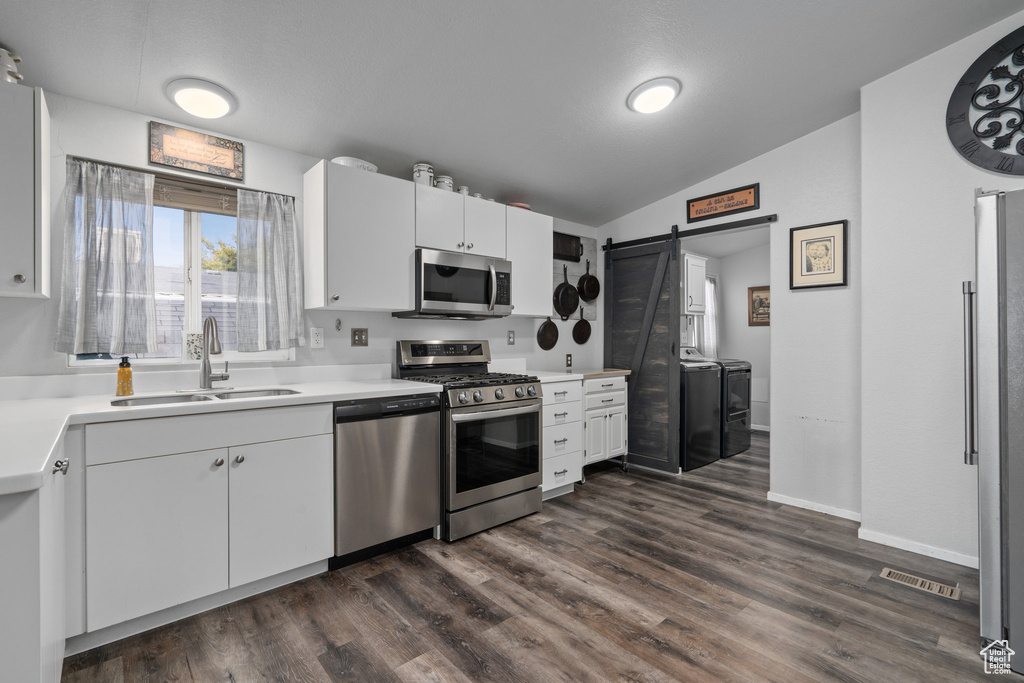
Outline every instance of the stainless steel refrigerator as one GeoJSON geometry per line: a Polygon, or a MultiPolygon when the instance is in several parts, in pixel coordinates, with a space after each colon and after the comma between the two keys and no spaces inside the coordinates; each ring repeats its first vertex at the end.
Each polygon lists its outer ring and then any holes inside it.
{"type": "MultiPolygon", "coordinates": [[[[965,464],[978,468],[979,496],[979,563],[981,636],[985,642],[1007,640],[1013,651],[1024,654],[1024,190],[1012,192],[978,193],[976,200],[976,280],[963,283],[965,326],[965,464]]],[[[1024,673],[1024,655],[1012,662],[1013,670],[1024,673]]]]}

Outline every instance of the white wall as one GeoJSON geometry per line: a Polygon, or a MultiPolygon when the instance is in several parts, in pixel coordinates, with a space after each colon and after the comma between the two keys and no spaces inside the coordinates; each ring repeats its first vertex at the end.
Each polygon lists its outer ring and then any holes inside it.
{"type": "Polygon", "coordinates": [[[752,365],[751,410],[751,421],[754,426],[770,427],[770,342],[771,328],[767,326],[748,326],[748,288],[766,285],[770,280],[770,245],[762,245],[721,259],[719,283],[720,291],[720,340],[719,357],[748,360],[752,365]]]}
{"type": "Polygon", "coordinates": [[[1024,13],[1020,13],[862,88],[863,297],[862,436],[863,499],[861,536],[977,566],[977,470],[962,464],[963,424],[961,281],[974,278],[974,188],[1011,190],[1024,187],[1022,178],[981,171],[960,157],[947,138],[943,119],[951,92],[958,79],[981,53],[1024,22],[1024,13]]]}
{"type": "MultiPolygon", "coordinates": [[[[761,211],[741,214],[738,218],[777,213],[780,220],[770,227],[772,313],[770,363],[770,388],[772,443],[770,498],[856,518],[860,511],[860,300],[861,292],[860,247],[860,117],[857,113],[728,171],[602,226],[600,231],[618,241],[668,232],[674,223],[685,229],[686,199],[759,181],[761,211]],[[789,291],[789,228],[841,219],[850,220],[848,287],[789,291]]],[[[737,216],[699,225],[728,222],[737,216]]]]}
{"type": "MultiPolygon", "coordinates": [[[[53,298],[46,300],[0,298],[0,376],[91,373],[98,372],[113,373],[113,369],[68,369],[65,355],[51,351],[58,312],[63,244],[63,226],[58,206],[65,181],[65,156],[76,156],[141,168],[151,168],[148,163],[148,123],[151,117],[46,92],[51,118],[51,195],[53,199],[51,270],[53,298]]],[[[535,343],[539,320],[512,318],[480,322],[460,321],[398,320],[385,313],[338,313],[306,311],[306,325],[325,328],[325,350],[298,349],[296,365],[393,363],[397,338],[434,338],[489,339],[496,358],[526,358],[528,369],[553,370],[564,368],[564,353],[573,352],[576,367],[583,369],[601,367],[603,337],[600,324],[594,325],[594,336],[586,346],[575,345],[571,338],[571,323],[559,323],[563,334],[556,349],[543,353],[535,343]],[[350,328],[369,327],[370,345],[366,348],[350,347],[350,328]],[[516,330],[516,346],[506,346],[506,330],[516,330]],[[341,318],[342,330],[335,331],[335,321],[341,318]]],[[[302,174],[317,162],[317,158],[245,140],[245,187],[295,196],[301,221],[302,174]]],[[[559,220],[556,230],[597,237],[593,228],[559,220]]],[[[136,381],[148,371],[146,365],[135,366],[136,381]]],[[[151,167],[162,173],[174,173],[169,167],[151,167]]],[[[190,124],[171,122],[194,130],[199,127],[190,124]]],[[[552,249],[550,242],[537,249],[552,249]]],[[[396,264],[405,264],[407,259],[396,259],[396,264]]]]}

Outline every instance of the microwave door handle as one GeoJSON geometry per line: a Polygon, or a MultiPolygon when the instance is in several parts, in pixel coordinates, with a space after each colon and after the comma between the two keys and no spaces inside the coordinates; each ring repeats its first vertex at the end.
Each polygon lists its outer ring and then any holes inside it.
{"type": "Polygon", "coordinates": [[[964,306],[964,380],[965,402],[965,438],[964,463],[968,465],[976,465],[978,456],[976,436],[977,421],[976,390],[976,383],[974,359],[975,355],[974,322],[974,283],[966,280],[963,284],[964,306]]]}
{"type": "Polygon", "coordinates": [[[488,310],[492,311],[495,309],[497,293],[496,273],[494,265],[490,263],[489,268],[489,273],[491,288],[491,295],[488,310]]]}

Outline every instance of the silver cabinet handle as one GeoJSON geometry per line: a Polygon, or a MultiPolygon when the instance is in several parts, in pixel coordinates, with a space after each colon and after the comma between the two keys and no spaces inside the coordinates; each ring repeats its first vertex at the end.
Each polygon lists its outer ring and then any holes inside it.
{"type": "Polygon", "coordinates": [[[13,279],[15,283],[19,284],[23,284],[28,280],[24,275],[19,273],[14,275],[13,279]]]}
{"type": "Polygon", "coordinates": [[[614,383],[608,383],[606,384],[601,384],[602,388],[611,387],[615,386],[614,385],[614,383]]]}
{"type": "Polygon", "coordinates": [[[558,392],[554,392],[554,396],[563,396],[567,395],[568,391],[562,391],[558,392]]]}
{"type": "Polygon", "coordinates": [[[566,474],[567,474],[568,470],[567,469],[563,469],[563,470],[553,472],[554,476],[560,476],[566,474]]]}
{"type": "Polygon", "coordinates": [[[462,248],[465,246],[465,242],[459,242],[457,246],[458,248],[462,248]]]}
{"type": "Polygon", "coordinates": [[[604,399],[603,398],[602,403],[611,402],[615,400],[614,398],[610,398],[608,399],[604,399]]]}
{"type": "MultiPolygon", "coordinates": [[[[492,264],[488,265],[490,281],[491,293],[488,310],[493,311],[495,307],[497,295],[497,286],[496,271],[494,265],[492,264]]],[[[472,249],[472,243],[468,246],[472,249]]]]}
{"type": "Polygon", "coordinates": [[[472,249],[474,246],[474,244],[470,242],[465,246],[469,249],[472,249]]]}
{"type": "Polygon", "coordinates": [[[566,438],[561,438],[563,439],[556,440],[552,443],[557,444],[563,444],[567,443],[568,439],[566,438]]]}
{"type": "Polygon", "coordinates": [[[692,307],[693,301],[692,295],[688,295],[688,305],[692,307]]]}
{"type": "Polygon", "coordinates": [[[335,294],[331,297],[332,301],[337,301],[340,299],[340,295],[339,294],[335,294]]]}
{"type": "Polygon", "coordinates": [[[68,470],[69,464],[69,459],[59,459],[54,462],[52,474],[59,472],[64,475],[66,475],[68,470]]]}
{"type": "Polygon", "coordinates": [[[965,438],[964,463],[968,465],[975,465],[977,461],[977,444],[976,440],[977,414],[975,396],[976,382],[974,360],[974,296],[975,292],[974,283],[970,281],[963,281],[964,307],[964,380],[965,402],[965,438]]]}
{"type": "Polygon", "coordinates": [[[562,412],[558,413],[554,413],[554,417],[558,418],[559,417],[565,417],[569,414],[566,412],[562,412]]]}
{"type": "Polygon", "coordinates": [[[225,462],[223,458],[217,458],[214,462],[215,467],[220,467],[224,465],[224,461],[225,462]]]}
{"type": "Polygon", "coordinates": [[[243,455],[238,455],[235,459],[235,463],[239,464],[243,463],[245,459],[243,455]]]}

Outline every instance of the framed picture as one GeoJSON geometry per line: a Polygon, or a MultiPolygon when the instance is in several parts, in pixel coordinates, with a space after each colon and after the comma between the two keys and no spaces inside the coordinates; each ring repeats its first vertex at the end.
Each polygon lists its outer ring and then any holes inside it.
{"type": "Polygon", "coordinates": [[[790,252],[790,289],[799,289],[847,285],[847,238],[848,220],[842,220],[791,229],[790,252]]]}
{"type": "Polygon", "coordinates": [[[748,287],[748,326],[768,326],[770,323],[770,286],[748,287]]]}
{"type": "Polygon", "coordinates": [[[150,121],[150,163],[242,181],[244,177],[244,145],[239,142],[157,122],[150,121]]]}

